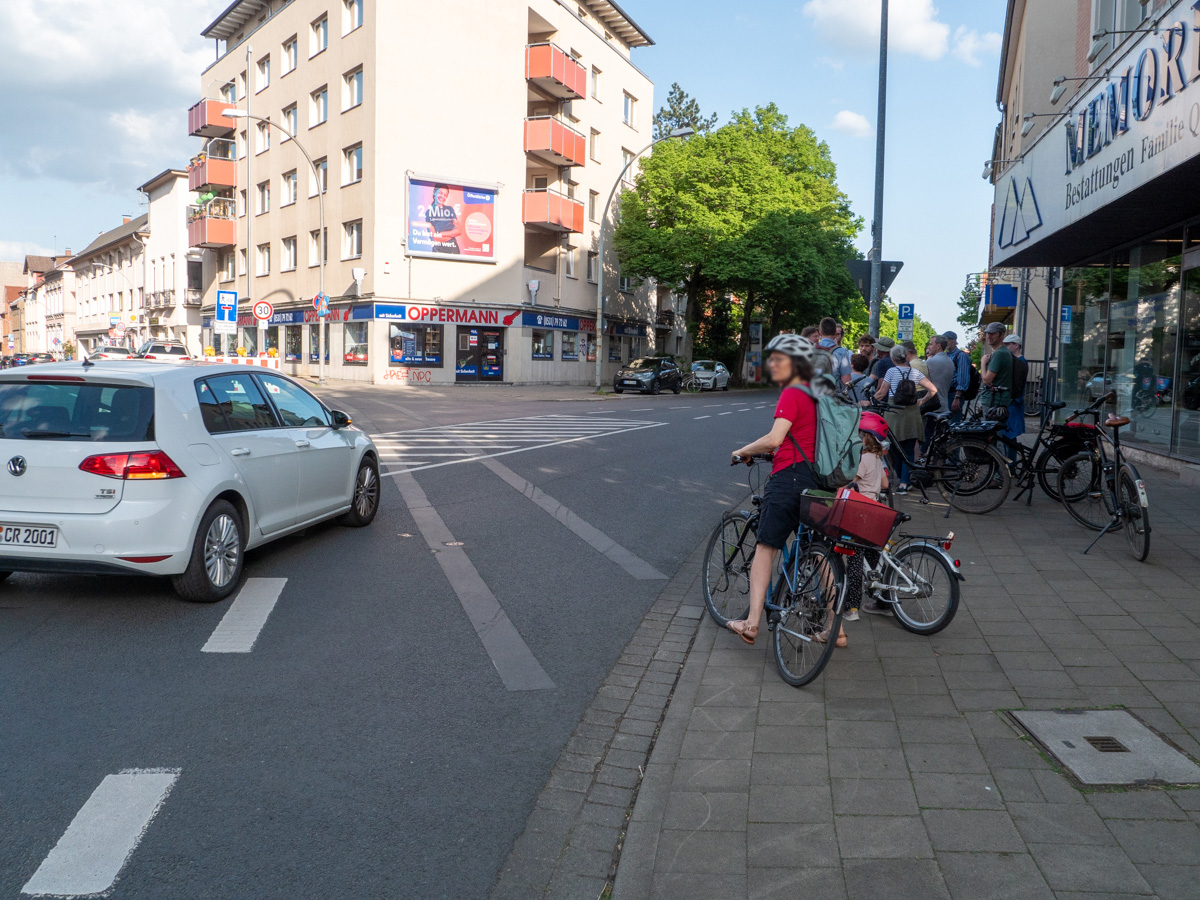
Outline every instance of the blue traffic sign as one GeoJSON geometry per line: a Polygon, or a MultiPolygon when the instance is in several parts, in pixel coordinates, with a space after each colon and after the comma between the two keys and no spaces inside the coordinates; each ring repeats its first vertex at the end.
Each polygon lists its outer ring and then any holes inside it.
{"type": "Polygon", "coordinates": [[[914,335],[914,330],[913,325],[915,314],[915,305],[910,303],[903,303],[898,305],[898,340],[911,340],[914,335]]]}
{"type": "Polygon", "coordinates": [[[216,314],[214,318],[214,332],[220,334],[236,334],[238,299],[237,291],[217,291],[216,314]]]}
{"type": "Polygon", "coordinates": [[[327,317],[329,314],[329,298],[325,293],[321,292],[316,295],[313,300],[313,305],[319,317],[327,317]]]}

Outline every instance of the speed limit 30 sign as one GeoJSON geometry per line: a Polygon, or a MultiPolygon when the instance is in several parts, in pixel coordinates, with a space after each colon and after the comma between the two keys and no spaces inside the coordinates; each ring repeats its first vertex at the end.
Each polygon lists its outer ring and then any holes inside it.
{"type": "Polygon", "coordinates": [[[261,300],[254,303],[253,308],[253,313],[255,318],[260,321],[268,321],[272,316],[274,311],[271,303],[265,300],[261,300]]]}

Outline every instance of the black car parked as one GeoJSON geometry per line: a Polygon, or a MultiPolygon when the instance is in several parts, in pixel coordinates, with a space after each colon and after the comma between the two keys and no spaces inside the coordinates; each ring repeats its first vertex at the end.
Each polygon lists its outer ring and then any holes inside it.
{"type": "Polygon", "coordinates": [[[627,390],[657,394],[664,389],[672,390],[676,394],[680,393],[682,385],[682,375],[675,361],[669,357],[646,357],[633,360],[618,371],[613,384],[614,392],[620,394],[627,390]]]}

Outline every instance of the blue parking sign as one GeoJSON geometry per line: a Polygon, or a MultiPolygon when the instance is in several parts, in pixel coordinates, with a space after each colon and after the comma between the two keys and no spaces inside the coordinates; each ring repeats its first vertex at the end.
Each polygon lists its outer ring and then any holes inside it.
{"type": "Polygon", "coordinates": [[[910,303],[903,303],[898,305],[898,340],[911,340],[913,337],[913,326],[915,315],[915,305],[910,303]]]}

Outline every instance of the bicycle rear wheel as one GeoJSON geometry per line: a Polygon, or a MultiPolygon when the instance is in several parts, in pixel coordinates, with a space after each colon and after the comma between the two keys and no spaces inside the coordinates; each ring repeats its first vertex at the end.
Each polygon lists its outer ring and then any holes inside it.
{"type": "Polygon", "coordinates": [[[887,599],[891,599],[894,616],[905,629],[918,635],[931,635],[941,631],[953,620],[959,604],[960,587],[957,575],[941,553],[925,544],[908,544],[897,551],[892,557],[895,568],[889,567],[887,579],[887,599]]]}
{"type": "Polygon", "coordinates": [[[1139,561],[1145,561],[1148,555],[1150,543],[1150,525],[1148,517],[1148,500],[1146,496],[1144,485],[1137,476],[1137,472],[1131,466],[1122,465],[1118,478],[1118,498],[1122,512],[1122,519],[1124,530],[1134,556],[1139,561]]]}
{"type": "Polygon", "coordinates": [[[987,514],[1003,504],[1011,488],[1011,477],[1006,459],[993,447],[981,442],[961,439],[947,442],[934,464],[938,486],[942,495],[953,508],[969,514],[987,514]]]}
{"type": "Polygon", "coordinates": [[[699,380],[693,376],[685,380],[683,386],[686,391],[690,393],[697,393],[701,391],[701,386],[699,380]]]}
{"type": "Polygon", "coordinates": [[[752,527],[751,514],[741,512],[726,514],[711,536],[706,553],[703,572],[704,599],[707,610],[714,621],[723,628],[732,620],[742,617],[749,604],[749,573],[756,546],[756,537],[752,527]]]}
{"type": "Polygon", "coordinates": [[[1057,441],[1045,449],[1039,456],[1035,464],[1035,469],[1039,485],[1045,494],[1056,501],[1060,500],[1057,484],[1059,471],[1066,460],[1075,454],[1086,451],[1087,447],[1083,443],[1075,441],[1057,441]]]}
{"type": "Polygon", "coordinates": [[[1075,520],[1089,529],[1097,531],[1108,530],[1113,527],[1114,511],[1109,488],[1104,482],[1103,466],[1094,451],[1085,451],[1068,458],[1062,463],[1058,476],[1058,492],[1067,511],[1075,520]]]}
{"type": "MultiPolygon", "coordinates": [[[[798,552],[796,587],[779,601],[783,609],[772,629],[772,647],[777,669],[783,681],[794,687],[804,686],[817,678],[831,657],[841,628],[842,611],[841,604],[845,578],[842,562],[829,545],[815,544],[798,552]],[[816,639],[825,636],[824,643],[816,639]]],[[[781,579],[780,583],[786,590],[787,582],[781,579]]]]}

